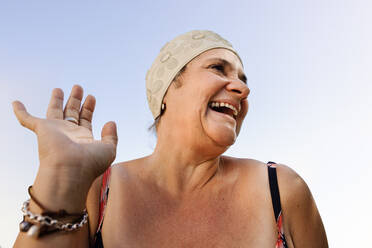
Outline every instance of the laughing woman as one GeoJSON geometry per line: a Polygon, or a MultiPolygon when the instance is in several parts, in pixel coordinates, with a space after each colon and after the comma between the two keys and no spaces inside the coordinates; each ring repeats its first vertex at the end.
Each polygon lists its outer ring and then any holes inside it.
{"type": "Polygon", "coordinates": [[[229,157],[222,154],[235,142],[248,110],[248,89],[241,59],[230,43],[211,31],[192,31],[177,37],[163,47],[146,76],[147,96],[157,134],[157,145],[150,156],[111,165],[115,158],[117,142],[116,126],[114,122],[107,122],[101,131],[102,140],[94,140],[92,134],[92,117],[95,106],[95,97],[88,95],[82,105],[83,89],[75,85],[64,108],[62,89],[53,90],[45,119],[34,117],[27,112],[23,104],[18,101],[13,102],[14,112],[22,125],[36,133],[38,140],[40,165],[34,184],[29,189],[31,199],[23,204],[24,219],[20,225],[20,231],[14,247],[221,247],[314,247],[319,248],[328,247],[324,228],[314,200],[305,182],[289,167],[271,162],[266,164],[256,160],[229,157]]]}

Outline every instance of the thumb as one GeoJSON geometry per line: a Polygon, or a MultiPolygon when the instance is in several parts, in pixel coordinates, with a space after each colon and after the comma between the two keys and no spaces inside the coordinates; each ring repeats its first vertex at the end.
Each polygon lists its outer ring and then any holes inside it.
{"type": "Polygon", "coordinates": [[[28,113],[24,105],[19,101],[13,101],[12,104],[13,110],[20,124],[25,127],[35,132],[36,122],[38,118],[34,117],[28,113]]]}
{"type": "Polygon", "coordinates": [[[103,127],[101,133],[101,140],[103,143],[110,144],[114,145],[116,149],[116,147],[118,142],[117,132],[117,128],[115,122],[111,121],[109,122],[107,122],[103,127]]]}

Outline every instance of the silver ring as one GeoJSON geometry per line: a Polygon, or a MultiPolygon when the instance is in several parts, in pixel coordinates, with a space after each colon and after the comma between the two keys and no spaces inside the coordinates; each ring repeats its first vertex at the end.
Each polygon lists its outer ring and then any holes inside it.
{"type": "Polygon", "coordinates": [[[72,117],[65,117],[64,120],[68,121],[73,122],[73,123],[78,125],[78,120],[72,117]]]}

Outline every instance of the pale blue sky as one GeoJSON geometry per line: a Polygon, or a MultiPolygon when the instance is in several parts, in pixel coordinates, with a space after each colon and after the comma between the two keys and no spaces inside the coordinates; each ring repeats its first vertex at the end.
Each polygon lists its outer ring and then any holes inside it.
{"type": "Polygon", "coordinates": [[[106,121],[113,120],[118,123],[119,141],[117,161],[127,160],[151,153],[156,139],[146,129],[153,122],[145,97],[145,74],[159,50],[165,43],[177,35],[193,29],[207,29],[215,31],[230,41],[239,52],[244,62],[250,88],[250,109],[237,142],[227,153],[234,156],[255,158],[266,162],[270,160],[287,164],[297,171],[307,182],[314,196],[323,219],[328,236],[330,247],[366,247],[370,245],[372,216],[370,212],[372,201],[370,192],[372,172],[370,153],[372,145],[372,16],[372,3],[366,0],[312,1],[209,1],[192,1],[53,1],[1,1],[0,6],[0,112],[2,117],[0,132],[2,139],[0,143],[1,158],[0,191],[2,202],[0,209],[0,247],[10,247],[14,241],[21,218],[20,206],[27,197],[27,186],[32,184],[37,171],[38,160],[35,135],[20,126],[13,115],[10,103],[16,99],[23,101],[30,112],[38,116],[44,116],[51,90],[58,86],[67,93],[76,82],[82,85],[87,93],[95,95],[98,101],[94,119],[94,135],[99,138],[101,128],[106,121]]]}

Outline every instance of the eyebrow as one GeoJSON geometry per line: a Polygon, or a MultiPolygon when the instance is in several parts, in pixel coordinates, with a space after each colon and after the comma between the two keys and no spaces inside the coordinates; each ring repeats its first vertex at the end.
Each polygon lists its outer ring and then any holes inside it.
{"type": "MultiPolygon", "coordinates": [[[[233,65],[228,61],[224,59],[218,58],[210,58],[212,59],[208,59],[208,61],[218,61],[218,62],[223,64],[225,66],[229,66],[227,67],[233,68],[233,65]]],[[[239,79],[243,81],[246,85],[247,83],[247,79],[246,75],[242,72],[238,73],[238,75],[239,79]]]]}

